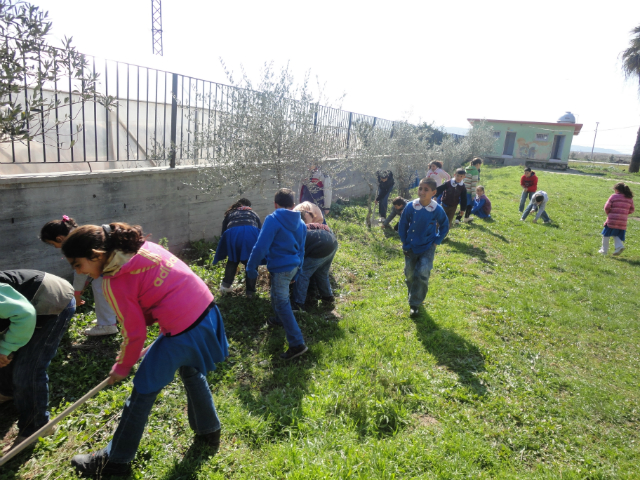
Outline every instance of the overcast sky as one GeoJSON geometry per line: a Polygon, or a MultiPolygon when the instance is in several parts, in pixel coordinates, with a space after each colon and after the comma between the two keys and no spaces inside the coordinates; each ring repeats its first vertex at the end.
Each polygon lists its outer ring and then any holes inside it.
{"type": "Polygon", "coordinates": [[[307,69],[320,78],[334,98],[345,92],[343,109],[395,120],[411,112],[413,121],[424,120],[448,127],[468,127],[467,118],[480,118],[555,122],[565,111],[572,111],[584,128],[573,144],[591,146],[596,121],[600,122],[596,146],[631,153],[640,121],[640,106],[637,83],[625,81],[620,71],[619,53],[629,45],[630,29],[640,24],[640,0],[610,0],[606,2],[561,0],[529,2],[497,1],[460,1],[438,2],[412,1],[376,2],[356,0],[305,2],[289,0],[245,1],[163,0],[164,57],[151,55],[151,0],[110,0],[106,2],[79,0],[33,0],[35,4],[49,11],[56,37],[71,36],[80,51],[102,57],[172,71],[227,84],[219,60],[221,56],[230,68],[237,72],[241,64],[254,76],[265,61],[288,62],[300,78],[307,69]]]}

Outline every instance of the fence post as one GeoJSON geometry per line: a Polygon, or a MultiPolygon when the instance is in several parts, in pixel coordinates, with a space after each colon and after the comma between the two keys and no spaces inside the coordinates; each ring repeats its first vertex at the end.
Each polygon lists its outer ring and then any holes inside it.
{"type": "Polygon", "coordinates": [[[172,76],[172,101],[171,112],[170,135],[170,143],[171,147],[170,156],[170,168],[175,168],[176,164],[176,137],[177,115],[177,101],[178,79],[178,74],[173,73],[172,76]]]}
{"type": "Polygon", "coordinates": [[[350,112],[349,115],[349,121],[348,126],[347,139],[346,146],[348,149],[350,142],[350,133],[352,122],[352,118],[353,112],[350,112]]]}

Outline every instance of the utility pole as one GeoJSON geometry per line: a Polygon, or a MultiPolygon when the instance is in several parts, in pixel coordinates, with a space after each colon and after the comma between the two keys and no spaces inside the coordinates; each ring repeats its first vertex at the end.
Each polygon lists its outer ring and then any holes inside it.
{"type": "Polygon", "coordinates": [[[163,56],[162,23],[162,15],[161,0],[151,0],[152,12],[152,42],[153,54],[163,56]]]}
{"type": "Polygon", "coordinates": [[[594,135],[594,139],[592,148],[591,157],[591,161],[593,161],[593,157],[595,144],[599,122],[596,122],[596,127],[594,135]]]}

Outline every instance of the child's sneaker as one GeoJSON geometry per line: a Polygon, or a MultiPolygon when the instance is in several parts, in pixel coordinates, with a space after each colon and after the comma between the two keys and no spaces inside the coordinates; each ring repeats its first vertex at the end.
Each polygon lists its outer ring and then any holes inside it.
{"type": "Polygon", "coordinates": [[[537,219],[534,218],[532,221],[532,223],[537,223],[537,219]]]}
{"type": "Polygon", "coordinates": [[[299,313],[304,313],[303,307],[299,304],[295,302],[291,302],[291,307],[294,314],[299,313]]]}
{"type": "Polygon", "coordinates": [[[227,293],[229,293],[233,291],[233,290],[230,284],[228,287],[226,287],[224,282],[222,282],[219,288],[219,290],[222,294],[227,293]]]}
{"type": "Polygon", "coordinates": [[[601,247],[598,251],[598,253],[605,255],[608,253],[606,252],[605,252],[601,247]]]}
{"type": "Polygon", "coordinates": [[[625,249],[625,247],[623,246],[618,249],[615,250],[612,255],[617,256],[621,254],[625,249]]]}
{"type": "Polygon", "coordinates": [[[464,221],[465,223],[469,223],[473,221],[474,219],[474,217],[470,217],[472,216],[465,218],[464,221]]]}
{"type": "Polygon", "coordinates": [[[98,336],[113,335],[118,333],[118,329],[116,325],[97,325],[92,328],[84,331],[84,335],[89,336],[98,336]]]}
{"type": "Polygon", "coordinates": [[[411,307],[410,310],[410,317],[414,317],[418,315],[419,313],[419,308],[417,307],[411,307]]]}
{"type": "Polygon", "coordinates": [[[454,223],[456,224],[460,224],[461,223],[459,219],[455,219],[454,223]]]}
{"type": "Polygon", "coordinates": [[[255,292],[247,291],[245,291],[246,298],[251,299],[253,299],[255,296],[255,292]]]}
{"type": "Polygon", "coordinates": [[[284,360],[291,360],[297,357],[302,355],[308,351],[308,347],[304,344],[298,346],[292,347],[290,346],[286,352],[280,354],[280,358],[284,360]]]}
{"type": "Polygon", "coordinates": [[[71,460],[71,464],[75,467],[76,471],[82,475],[91,476],[98,475],[103,476],[115,475],[117,476],[130,474],[131,468],[130,463],[116,463],[109,461],[109,456],[105,448],[90,454],[75,455],[71,460]]]}

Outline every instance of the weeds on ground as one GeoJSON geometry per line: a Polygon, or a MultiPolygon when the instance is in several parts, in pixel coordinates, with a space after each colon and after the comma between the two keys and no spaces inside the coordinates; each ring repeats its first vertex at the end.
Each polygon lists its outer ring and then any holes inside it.
{"type": "MultiPolygon", "coordinates": [[[[539,187],[549,193],[548,212],[553,221],[552,226],[519,221],[520,168],[483,168],[480,178],[494,207],[492,223],[480,220],[452,228],[447,241],[437,249],[427,302],[417,319],[409,319],[400,242],[396,234],[364,227],[364,207],[353,201],[334,210],[328,221],[339,237],[340,247],[332,268],[338,301],[334,310],[317,303],[298,319],[311,351],[297,361],[283,364],[276,356],[287,347],[283,332],[266,328],[264,321],[270,312],[266,277],[263,272],[255,300],[243,297],[243,272],[236,281],[235,293],[217,298],[231,346],[231,357],[208,377],[223,426],[223,443],[217,454],[196,448],[188,425],[185,392],[177,379],[163,391],[151,416],[130,478],[310,479],[361,478],[637,478],[640,386],[637,379],[640,338],[636,320],[640,300],[637,294],[639,256],[638,223],[630,220],[626,253],[621,257],[603,257],[597,253],[604,214],[601,209],[611,192],[611,183],[592,177],[540,173],[539,187]]],[[[44,440],[0,472],[0,478],[75,478],[68,461],[74,453],[99,448],[107,442],[131,385],[127,382],[104,391],[64,422],[55,436],[44,440]]],[[[100,381],[108,373],[119,338],[87,340],[78,333],[93,320],[92,312],[77,316],[51,367],[52,403],[57,411],[100,381]]],[[[211,265],[212,246],[201,244],[201,258],[191,266],[214,290],[223,276],[223,265],[211,265]]]]}

